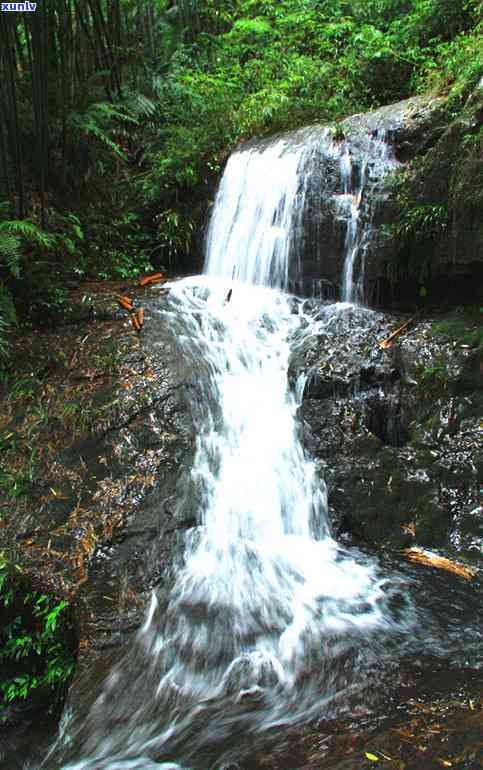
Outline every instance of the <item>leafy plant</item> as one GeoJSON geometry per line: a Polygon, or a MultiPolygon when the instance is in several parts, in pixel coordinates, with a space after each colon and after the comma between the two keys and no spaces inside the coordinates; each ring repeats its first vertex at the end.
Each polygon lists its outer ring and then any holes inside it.
{"type": "Polygon", "coordinates": [[[448,225],[448,215],[447,206],[440,204],[435,205],[425,204],[416,205],[407,203],[401,214],[400,220],[396,226],[396,235],[402,239],[412,239],[421,240],[432,239],[439,234],[445,231],[448,225]]]}
{"type": "Polygon", "coordinates": [[[5,285],[0,282],[0,369],[9,361],[9,336],[11,329],[17,322],[17,316],[11,293],[5,285]]]}
{"type": "Polygon", "coordinates": [[[482,310],[477,307],[470,307],[457,309],[451,317],[445,319],[434,323],[432,327],[433,333],[445,339],[456,342],[460,345],[464,345],[473,348],[479,349],[483,348],[483,337],[482,310]]]}
{"type": "Polygon", "coordinates": [[[161,213],[157,218],[158,230],[160,241],[160,245],[164,250],[167,256],[170,266],[174,265],[179,254],[188,254],[191,248],[194,232],[194,225],[192,221],[175,210],[170,209],[161,213]]]}
{"type": "Polygon", "coordinates": [[[93,139],[115,156],[122,160],[127,160],[126,153],[115,139],[116,135],[120,133],[119,124],[137,124],[136,118],[127,111],[119,106],[104,102],[92,103],[87,110],[82,114],[75,112],[71,113],[68,119],[70,127],[79,138],[85,137],[93,139]]]}
{"type": "Polygon", "coordinates": [[[68,602],[31,588],[20,564],[4,552],[0,552],[0,610],[3,621],[0,632],[0,722],[8,721],[11,705],[32,697],[38,692],[50,692],[53,703],[59,698],[72,677],[75,665],[72,641],[68,618],[68,602]]]}

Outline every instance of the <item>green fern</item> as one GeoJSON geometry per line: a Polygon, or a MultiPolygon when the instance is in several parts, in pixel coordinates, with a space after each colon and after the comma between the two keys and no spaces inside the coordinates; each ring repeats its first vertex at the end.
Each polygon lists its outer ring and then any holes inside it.
{"type": "Polygon", "coordinates": [[[137,120],[127,109],[123,109],[108,102],[100,102],[91,105],[85,114],[87,116],[91,119],[95,119],[100,124],[104,119],[111,122],[115,120],[122,122],[136,124],[137,120]]]}
{"type": "Polygon", "coordinates": [[[0,283],[0,367],[8,361],[9,355],[9,342],[8,335],[10,327],[17,323],[17,317],[11,293],[4,284],[0,283]]]}
{"type": "Polygon", "coordinates": [[[0,310],[0,367],[7,361],[9,356],[8,333],[8,325],[2,315],[0,310]]]}
{"type": "Polygon", "coordinates": [[[83,241],[85,239],[85,235],[81,225],[81,220],[75,215],[71,213],[63,215],[58,215],[56,219],[56,224],[58,224],[62,230],[66,229],[70,231],[79,241],[83,241]]]}
{"type": "Polygon", "coordinates": [[[28,220],[10,220],[0,223],[0,237],[7,235],[18,237],[28,244],[41,246],[44,250],[49,251],[54,250],[56,243],[56,238],[47,233],[39,227],[35,223],[28,220]]]}
{"type": "Polygon", "coordinates": [[[138,121],[144,118],[149,118],[156,114],[158,104],[143,94],[136,92],[134,92],[126,95],[126,105],[130,112],[135,116],[138,121]]]}
{"type": "Polygon", "coordinates": [[[126,156],[120,145],[110,135],[119,133],[119,123],[139,124],[137,120],[129,111],[105,102],[100,103],[92,104],[83,114],[77,113],[71,113],[69,117],[69,123],[72,128],[79,133],[92,137],[97,140],[108,149],[116,156],[123,160],[127,160],[126,156]]]}
{"type": "Polygon", "coordinates": [[[12,276],[16,278],[20,278],[21,272],[21,258],[20,239],[15,235],[5,230],[0,229],[0,265],[4,264],[12,276]]]}

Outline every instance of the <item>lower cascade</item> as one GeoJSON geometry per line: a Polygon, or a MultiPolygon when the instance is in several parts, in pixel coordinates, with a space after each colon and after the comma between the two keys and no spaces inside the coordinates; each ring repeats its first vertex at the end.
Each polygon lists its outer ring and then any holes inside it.
{"type": "MultiPolygon", "coordinates": [[[[345,303],[326,306],[316,321],[307,312],[304,302],[282,292],[289,287],[289,260],[304,190],[298,175],[304,155],[314,148],[289,150],[281,143],[270,146],[267,155],[251,150],[233,155],[220,188],[210,229],[205,276],[173,282],[167,295],[158,300],[153,323],[171,324],[180,351],[202,383],[205,402],[199,405],[199,430],[188,495],[196,510],[196,525],[187,532],[182,563],[178,566],[169,599],[164,604],[154,591],[144,623],[123,659],[114,666],[84,714],[66,713],[58,741],[40,767],[50,770],[150,770],[154,768],[223,768],[236,758],[241,738],[317,715],[347,713],[401,655],[418,641],[420,619],[405,578],[381,566],[374,556],[341,545],[332,537],[324,479],[301,445],[296,415],[304,384],[302,379],[292,391],[287,378],[291,345],[299,344],[329,320],[348,311],[345,303]]],[[[333,150],[344,171],[346,188],[340,194],[350,198],[352,230],[347,232],[347,263],[344,275],[345,299],[355,298],[354,263],[362,239],[356,216],[364,187],[364,169],[354,182],[348,149],[333,150]]],[[[426,622],[425,643],[434,633],[426,622]]],[[[380,153],[385,152],[383,138],[378,138],[380,153]]]]}

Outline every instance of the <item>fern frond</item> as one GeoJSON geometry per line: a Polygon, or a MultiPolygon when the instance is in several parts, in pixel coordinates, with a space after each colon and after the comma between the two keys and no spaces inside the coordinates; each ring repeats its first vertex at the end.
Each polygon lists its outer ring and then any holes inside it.
{"type": "Polygon", "coordinates": [[[138,122],[129,110],[120,107],[107,102],[99,102],[91,105],[85,114],[91,118],[100,122],[107,120],[108,121],[119,120],[117,121],[132,123],[136,124],[138,122]]]}
{"type": "Polygon", "coordinates": [[[21,258],[20,239],[7,231],[0,231],[0,264],[3,262],[7,267],[11,275],[16,278],[20,278],[21,270],[21,258]]]}
{"type": "Polygon", "coordinates": [[[9,355],[9,340],[8,335],[10,326],[16,324],[17,320],[15,308],[10,291],[0,282],[0,365],[7,362],[9,355]]]}
{"type": "Polygon", "coordinates": [[[40,245],[45,250],[49,251],[55,248],[56,240],[53,236],[48,234],[34,223],[28,220],[8,220],[0,223],[0,237],[3,234],[10,234],[18,237],[30,244],[40,245]]]}
{"type": "Polygon", "coordinates": [[[0,317],[3,321],[4,325],[9,326],[17,323],[17,316],[12,296],[8,288],[2,283],[0,283],[0,317]]]}
{"type": "Polygon", "coordinates": [[[69,120],[71,126],[76,130],[89,136],[90,135],[98,140],[114,154],[123,160],[127,159],[125,154],[119,145],[110,138],[107,130],[96,121],[96,116],[89,111],[83,115],[76,113],[71,114],[69,120]]]}
{"type": "Polygon", "coordinates": [[[136,116],[137,119],[148,118],[153,116],[157,110],[157,103],[143,94],[138,92],[132,92],[126,95],[126,105],[131,113],[136,116]]]}

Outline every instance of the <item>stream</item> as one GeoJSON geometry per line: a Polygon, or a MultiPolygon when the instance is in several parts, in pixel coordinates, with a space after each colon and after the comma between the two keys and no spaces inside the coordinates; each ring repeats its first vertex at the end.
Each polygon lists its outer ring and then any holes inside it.
{"type": "MultiPolygon", "coordinates": [[[[189,484],[178,504],[196,510],[196,525],[188,529],[169,599],[166,604],[153,592],[148,612],[126,655],[112,668],[84,714],[65,713],[58,740],[40,766],[49,770],[220,769],[237,760],[240,736],[258,736],[276,728],[297,725],[314,717],[351,714],[383,697],[402,660],[425,653],[466,663],[469,645],[474,663],[481,640],[476,608],[468,608],[457,594],[451,607],[434,594],[410,568],[336,541],[329,518],[325,481],[302,445],[297,414],[305,383],[302,375],[291,388],[287,377],[291,348],[355,307],[348,302],[324,305],[322,314],[310,314],[307,303],[288,293],[291,255],[304,201],[302,171],[310,146],[289,147],[281,139],[261,151],[255,148],[233,154],[223,177],[209,229],[205,275],[171,283],[167,294],[155,302],[152,323],[171,325],[180,352],[201,384],[203,399],[192,407],[197,426],[196,451],[189,484]],[[465,625],[471,641],[462,638],[461,624],[465,625]],[[458,633],[447,632],[448,616],[458,633]]],[[[356,262],[365,232],[358,215],[366,170],[352,171],[348,148],[331,146],[344,182],[340,200],[347,220],[342,296],[351,301],[360,296],[356,262]]],[[[383,135],[372,140],[379,158],[393,164],[383,135]]],[[[366,323],[372,312],[360,307],[366,323]]]]}

